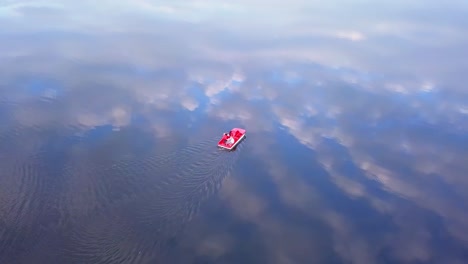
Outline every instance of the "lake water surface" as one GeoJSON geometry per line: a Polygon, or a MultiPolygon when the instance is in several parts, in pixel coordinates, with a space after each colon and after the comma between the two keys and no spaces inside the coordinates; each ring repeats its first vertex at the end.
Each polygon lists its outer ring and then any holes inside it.
{"type": "Polygon", "coordinates": [[[325,263],[342,264],[411,263],[459,264],[468,262],[468,1],[338,0],[324,1],[230,1],[130,1],[22,1],[0,1],[0,263],[243,263],[325,263]],[[248,137],[232,152],[215,147],[223,132],[235,127],[246,128],[248,137]]]}

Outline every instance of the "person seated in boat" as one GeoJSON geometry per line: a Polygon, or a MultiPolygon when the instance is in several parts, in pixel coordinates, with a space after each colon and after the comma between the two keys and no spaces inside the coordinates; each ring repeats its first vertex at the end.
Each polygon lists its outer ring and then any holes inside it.
{"type": "Polygon", "coordinates": [[[227,133],[223,133],[223,137],[222,138],[226,144],[233,144],[234,142],[235,141],[231,131],[227,133]]]}
{"type": "Polygon", "coordinates": [[[233,136],[229,136],[227,140],[226,139],[226,144],[233,144],[234,142],[234,137],[233,136]]]}

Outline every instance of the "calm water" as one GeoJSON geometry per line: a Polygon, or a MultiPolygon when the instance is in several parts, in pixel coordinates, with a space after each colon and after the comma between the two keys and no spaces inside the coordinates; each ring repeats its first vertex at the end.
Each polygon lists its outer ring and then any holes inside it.
{"type": "Polygon", "coordinates": [[[0,1],[0,264],[31,263],[321,263],[346,264],[407,263],[468,264],[468,1],[402,1],[339,0],[323,1],[185,1],[9,1],[0,1]],[[247,137],[234,152],[221,151],[215,145],[222,134],[235,126],[247,129],[247,137]]]}

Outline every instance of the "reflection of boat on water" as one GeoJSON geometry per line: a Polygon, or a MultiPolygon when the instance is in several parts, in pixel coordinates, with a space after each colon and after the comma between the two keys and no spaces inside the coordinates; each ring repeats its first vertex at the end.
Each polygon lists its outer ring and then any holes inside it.
{"type": "Polygon", "coordinates": [[[225,149],[231,150],[236,148],[235,147],[245,138],[247,132],[243,129],[239,128],[233,128],[229,133],[225,133],[218,143],[218,147],[225,149]]]}

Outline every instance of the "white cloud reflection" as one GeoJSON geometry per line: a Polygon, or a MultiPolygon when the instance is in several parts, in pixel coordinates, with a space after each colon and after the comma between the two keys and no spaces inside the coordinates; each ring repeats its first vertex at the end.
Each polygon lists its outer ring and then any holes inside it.
{"type": "MultiPolygon", "coordinates": [[[[170,137],[174,130],[171,118],[160,113],[184,107],[190,115],[198,111],[226,124],[241,123],[257,140],[253,151],[267,169],[267,174],[284,206],[299,212],[308,220],[322,224],[327,241],[322,244],[314,237],[315,231],[302,232],[308,225],[294,227],[286,220],[276,218],[271,201],[250,189],[248,183],[232,178],[225,182],[221,196],[226,205],[243,221],[254,224],[268,255],[269,263],[303,263],[310,260],[327,260],[323,251],[332,250],[346,263],[379,263],[379,254],[388,249],[391,258],[400,263],[415,261],[441,263],[461,261],[456,254],[446,254],[436,246],[432,225],[424,216],[436,218],[452,243],[466,247],[468,240],[468,195],[466,137],[468,130],[466,98],[468,40],[466,33],[467,1],[452,1],[440,9],[437,1],[385,1],[377,3],[370,1],[293,1],[286,5],[279,1],[161,1],[113,1],[3,1],[0,5],[0,60],[0,95],[24,107],[16,107],[12,118],[22,126],[39,127],[61,122],[86,130],[109,124],[118,129],[132,124],[132,115],[142,115],[148,120],[149,130],[157,137],[170,137]],[[356,203],[364,201],[372,212],[387,218],[394,230],[377,230],[377,238],[361,229],[362,219],[331,207],[328,194],[308,182],[309,175],[296,176],[298,172],[274,153],[276,124],[315,153],[313,157],[299,157],[304,163],[317,162],[329,182],[356,203]],[[24,80],[38,80],[55,89],[46,89],[40,94],[58,104],[49,108],[31,102],[37,97],[32,85],[24,80]],[[342,150],[332,149],[330,141],[342,150]]],[[[224,233],[208,235],[196,248],[198,254],[218,258],[235,249],[235,239],[224,233]]]]}

